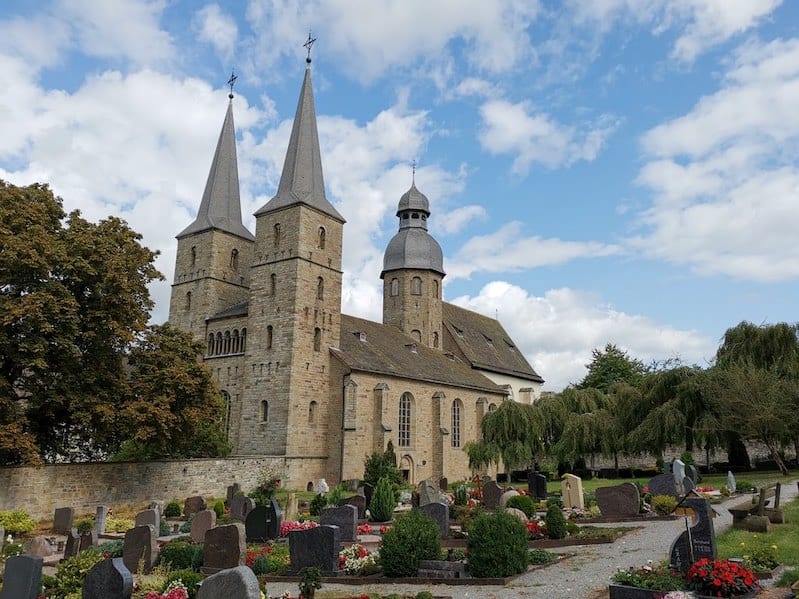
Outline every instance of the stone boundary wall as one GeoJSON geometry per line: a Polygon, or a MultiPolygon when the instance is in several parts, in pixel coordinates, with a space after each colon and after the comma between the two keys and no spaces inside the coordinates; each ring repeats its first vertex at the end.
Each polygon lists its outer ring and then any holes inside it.
{"type": "Polygon", "coordinates": [[[124,505],[142,506],[151,500],[180,500],[181,506],[185,498],[196,495],[208,497],[225,498],[227,487],[237,481],[245,492],[253,489],[263,465],[270,464],[288,472],[292,459],[270,457],[238,457],[223,459],[199,459],[170,461],[58,464],[35,467],[0,467],[0,510],[24,509],[33,517],[39,519],[51,518],[56,507],[74,506],[77,514],[94,514],[97,505],[117,506],[124,505]]]}

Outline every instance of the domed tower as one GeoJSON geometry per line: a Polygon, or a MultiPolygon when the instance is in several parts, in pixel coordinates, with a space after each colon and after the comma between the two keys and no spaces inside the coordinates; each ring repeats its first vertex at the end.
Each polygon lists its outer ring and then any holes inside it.
{"type": "Polygon", "coordinates": [[[399,230],[386,247],[381,278],[384,282],[383,295],[383,322],[397,327],[420,343],[439,350],[442,342],[442,281],[445,275],[443,268],[443,254],[440,246],[427,230],[427,221],[430,214],[428,198],[416,188],[415,181],[409,190],[401,197],[396,215],[399,219],[399,230]]]}

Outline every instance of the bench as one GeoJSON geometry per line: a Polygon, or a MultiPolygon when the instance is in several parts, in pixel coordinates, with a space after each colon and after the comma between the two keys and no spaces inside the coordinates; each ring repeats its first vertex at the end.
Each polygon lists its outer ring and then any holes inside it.
{"type": "Polygon", "coordinates": [[[733,515],[733,528],[750,528],[747,520],[750,516],[765,517],[772,523],[779,524],[784,523],[784,514],[782,509],[780,509],[780,499],[781,483],[777,482],[763,485],[758,493],[752,496],[751,500],[741,503],[727,510],[733,515]],[[773,499],[773,505],[769,504],[773,499]]]}

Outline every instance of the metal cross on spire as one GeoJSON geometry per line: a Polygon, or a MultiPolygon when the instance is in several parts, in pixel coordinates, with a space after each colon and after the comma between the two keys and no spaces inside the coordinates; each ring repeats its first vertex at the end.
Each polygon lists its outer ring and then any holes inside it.
{"type": "Polygon", "coordinates": [[[229,97],[231,100],[234,96],[233,95],[233,88],[238,78],[234,70],[231,70],[231,75],[227,83],[228,84],[230,89],[229,97]]]}
{"type": "Polygon", "coordinates": [[[307,56],[306,61],[309,65],[312,62],[311,57],[311,50],[313,45],[317,38],[313,38],[311,34],[311,30],[310,29],[307,41],[303,45],[307,50],[307,56]]]}
{"type": "Polygon", "coordinates": [[[415,184],[415,175],[417,163],[416,159],[413,159],[412,162],[412,183],[415,184]]]}

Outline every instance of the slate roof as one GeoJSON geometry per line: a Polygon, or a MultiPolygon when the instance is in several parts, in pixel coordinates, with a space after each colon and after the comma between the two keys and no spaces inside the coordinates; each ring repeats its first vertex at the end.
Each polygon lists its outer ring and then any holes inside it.
{"type": "Polygon", "coordinates": [[[456,358],[451,359],[442,352],[417,343],[415,354],[411,349],[414,340],[392,325],[386,325],[342,314],[340,348],[331,348],[331,352],[352,369],[373,373],[463,387],[494,393],[504,394],[505,390],[492,382],[484,376],[456,358]],[[361,335],[365,336],[362,342],[361,335]]]}
{"type": "Polygon", "coordinates": [[[205,319],[208,321],[218,320],[226,318],[235,317],[247,316],[248,312],[248,308],[249,300],[233,305],[205,319]]]}
{"type": "Polygon", "coordinates": [[[521,352],[515,345],[499,321],[443,301],[442,306],[443,324],[450,333],[461,354],[470,362],[472,367],[523,378],[536,382],[543,383],[543,378],[535,372],[521,352]]]}

